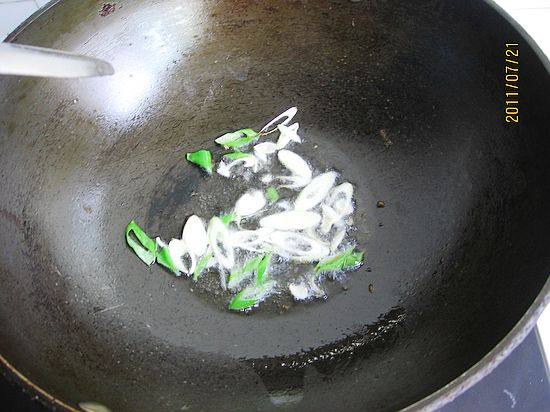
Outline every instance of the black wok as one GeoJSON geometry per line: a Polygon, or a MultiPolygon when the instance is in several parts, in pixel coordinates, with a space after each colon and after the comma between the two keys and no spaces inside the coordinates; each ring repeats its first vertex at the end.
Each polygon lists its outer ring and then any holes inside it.
{"type": "Polygon", "coordinates": [[[28,20],[8,41],[85,53],[110,61],[117,71],[113,77],[72,81],[7,77],[0,80],[0,245],[0,349],[4,371],[55,408],[77,408],[80,402],[99,402],[114,411],[190,410],[391,410],[412,405],[432,409],[447,402],[485,375],[518,344],[534,323],[549,296],[550,242],[550,81],[547,62],[529,39],[489,4],[481,1],[198,1],[117,1],[114,13],[100,16],[101,1],[65,0],[28,20]],[[297,118],[307,142],[302,146],[322,165],[335,167],[356,186],[358,240],[366,252],[366,264],[343,285],[331,284],[328,301],[265,308],[247,316],[230,313],[195,291],[192,281],[173,277],[159,267],[146,268],[124,244],[124,226],[133,218],[152,235],[178,237],[185,217],[197,211],[196,191],[227,190],[227,204],[212,203],[198,214],[207,217],[232,203],[231,185],[222,187],[183,160],[185,151],[206,147],[215,150],[212,139],[221,133],[243,127],[256,127],[293,104],[301,110],[297,118]],[[520,124],[504,122],[505,43],[520,43],[520,124]],[[385,200],[386,208],[376,208],[377,200],[385,200]]]}

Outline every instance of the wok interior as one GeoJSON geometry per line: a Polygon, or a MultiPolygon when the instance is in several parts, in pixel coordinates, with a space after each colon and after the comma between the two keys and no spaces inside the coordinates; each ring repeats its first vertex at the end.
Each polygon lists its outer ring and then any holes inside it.
{"type": "Polygon", "coordinates": [[[278,408],[394,409],[408,405],[443,386],[480,359],[511,329],[543,287],[549,267],[548,121],[543,110],[549,88],[547,72],[526,44],[522,47],[522,124],[513,127],[503,122],[502,72],[504,42],[519,36],[488,6],[474,2],[418,1],[408,5],[395,1],[332,2],[150,1],[118,2],[115,13],[101,18],[96,1],[65,1],[55,5],[14,38],[17,42],[81,52],[111,61],[117,73],[112,77],[74,81],[7,78],[0,80],[0,171],[2,176],[0,282],[2,338],[0,352],[34,382],[66,402],[97,401],[115,410],[278,408]],[[218,153],[212,138],[232,129],[261,126],[268,119],[294,104],[300,109],[297,119],[306,142],[301,149],[320,163],[337,168],[356,188],[358,240],[366,252],[366,266],[349,277],[346,291],[334,286],[328,301],[297,305],[288,311],[261,310],[247,317],[228,313],[194,293],[191,280],[175,279],[158,267],[146,268],[124,245],[124,226],[133,218],[152,235],[178,236],[185,218],[195,212],[206,218],[233,204],[235,193],[218,177],[207,179],[183,160],[185,152],[205,147],[218,153]],[[200,201],[192,194],[214,190],[227,192],[227,203],[200,201]],[[385,200],[386,208],[376,209],[376,200],[385,200]]]}

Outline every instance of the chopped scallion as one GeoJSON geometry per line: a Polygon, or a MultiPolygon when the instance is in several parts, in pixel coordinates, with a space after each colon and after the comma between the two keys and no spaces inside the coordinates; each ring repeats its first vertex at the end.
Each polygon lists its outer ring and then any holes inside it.
{"type": "Polygon", "coordinates": [[[228,133],[223,135],[214,141],[226,148],[237,148],[245,146],[249,144],[257,138],[260,135],[252,129],[247,128],[245,129],[241,129],[234,132],[228,133]]]}
{"type": "Polygon", "coordinates": [[[242,281],[251,275],[259,266],[265,256],[261,255],[248,260],[243,266],[231,272],[228,281],[228,288],[233,289],[239,285],[242,281]]]}
{"type": "Polygon", "coordinates": [[[220,219],[225,226],[227,226],[236,219],[236,217],[235,213],[230,213],[228,214],[224,214],[220,216],[220,219]]]}
{"type": "Polygon", "coordinates": [[[168,269],[177,276],[180,276],[180,272],[176,267],[170,255],[170,253],[168,247],[164,246],[165,247],[161,247],[159,251],[157,251],[156,258],[157,262],[168,269]]]}
{"type": "Polygon", "coordinates": [[[280,197],[278,191],[273,187],[268,187],[266,191],[266,196],[269,202],[272,203],[276,203],[279,198],[280,197]]]}
{"type": "Polygon", "coordinates": [[[253,284],[253,285],[247,287],[237,294],[231,301],[229,305],[229,309],[232,310],[237,311],[249,309],[257,304],[268,295],[269,295],[274,288],[275,284],[275,280],[265,282],[260,285],[253,284]]]}
{"type": "Polygon", "coordinates": [[[316,272],[332,271],[348,269],[357,267],[362,263],[363,259],[363,252],[355,252],[355,248],[353,247],[337,255],[323,260],[318,263],[316,267],[316,272]]]}
{"type": "Polygon", "coordinates": [[[213,168],[212,156],[210,151],[201,149],[201,150],[191,153],[187,153],[186,158],[189,161],[199,166],[209,174],[212,174],[213,168]]]}
{"type": "Polygon", "coordinates": [[[127,226],[125,231],[127,244],[133,249],[136,254],[145,264],[150,265],[155,262],[157,245],[154,240],[147,236],[143,230],[132,220],[127,226]],[[131,235],[132,233],[138,241],[135,240],[131,235]]]}
{"type": "Polygon", "coordinates": [[[197,281],[200,276],[210,260],[211,259],[212,259],[214,255],[213,252],[209,252],[201,257],[198,262],[193,275],[193,281],[197,281]]]}
{"type": "Polygon", "coordinates": [[[271,251],[270,253],[265,254],[261,260],[257,268],[256,281],[257,282],[255,282],[257,286],[261,285],[266,282],[268,275],[267,276],[267,271],[272,255],[271,251]]]}
{"type": "Polygon", "coordinates": [[[239,159],[253,157],[254,155],[249,153],[239,152],[241,151],[236,151],[234,152],[225,154],[222,156],[230,161],[238,160],[239,159]]]}

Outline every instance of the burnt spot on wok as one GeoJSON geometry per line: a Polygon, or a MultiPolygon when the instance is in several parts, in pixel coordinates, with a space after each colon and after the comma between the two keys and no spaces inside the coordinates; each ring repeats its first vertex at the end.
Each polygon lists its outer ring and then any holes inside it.
{"type": "Polygon", "coordinates": [[[105,17],[115,12],[116,8],[116,4],[114,3],[104,3],[102,7],[99,12],[99,14],[101,17],[105,17]]]}

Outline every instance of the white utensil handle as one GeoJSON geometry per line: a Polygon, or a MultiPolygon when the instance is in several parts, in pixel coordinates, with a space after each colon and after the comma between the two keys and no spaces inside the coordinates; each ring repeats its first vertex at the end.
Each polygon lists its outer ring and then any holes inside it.
{"type": "Polygon", "coordinates": [[[13,75],[46,77],[65,78],[73,78],[112,75],[114,70],[111,64],[99,59],[51,49],[8,43],[0,43],[0,74],[13,75]]]}

